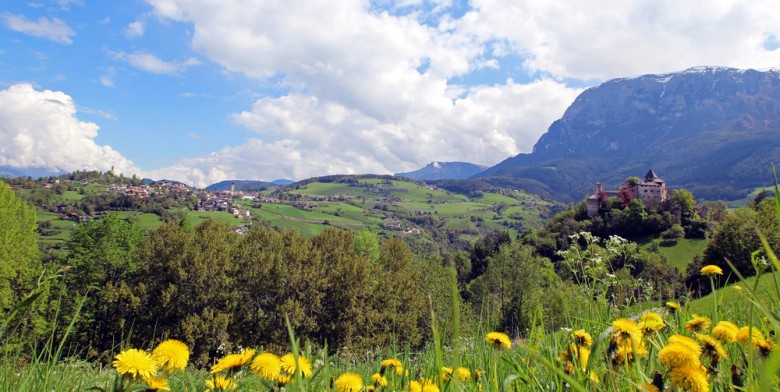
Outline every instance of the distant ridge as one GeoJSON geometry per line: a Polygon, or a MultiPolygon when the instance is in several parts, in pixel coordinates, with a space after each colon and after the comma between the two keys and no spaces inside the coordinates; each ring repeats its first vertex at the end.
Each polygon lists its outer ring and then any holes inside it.
{"type": "MultiPolygon", "coordinates": [[[[256,192],[263,189],[271,187],[277,187],[281,184],[274,182],[270,182],[255,180],[225,180],[208,186],[204,189],[211,191],[229,191],[234,184],[236,191],[243,191],[256,192]]],[[[290,180],[274,180],[283,182],[290,180]]]]}
{"type": "Polygon", "coordinates": [[[442,162],[434,161],[422,168],[411,172],[395,173],[399,176],[419,180],[452,180],[465,179],[474,176],[488,168],[488,167],[465,162],[442,162]]]}
{"type": "Polygon", "coordinates": [[[780,70],[759,71],[717,67],[695,67],[682,72],[615,79],[583,91],[560,118],[553,123],[535,145],[532,153],[509,158],[474,177],[501,186],[517,187],[536,194],[554,197],[567,202],[581,201],[596,181],[604,182],[605,190],[622,182],[625,178],[652,167],[673,188],[687,188],[702,200],[733,200],[742,198],[756,187],[771,184],[771,164],[780,162],[780,70]]]}

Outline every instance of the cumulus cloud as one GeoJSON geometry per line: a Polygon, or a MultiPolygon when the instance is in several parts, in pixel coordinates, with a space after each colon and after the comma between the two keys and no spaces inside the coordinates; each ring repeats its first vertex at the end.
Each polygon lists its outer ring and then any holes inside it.
{"type": "Polygon", "coordinates": [[[520,152],[528,152],[552,121],[560,117],[580,90],[566,84],[576,80],[578,85],[607,78],[681,70],[696,65],[723,65],[741,67],[775,67],[780,61],[780,50],[767,50],[767,37],[780,36],[780,8],[771,0],[760,0],[747,4],[733,0],[679,2],[664,0],[535,2],[508,0],[472,0],[467,11],[448,14],[455,6],[452,2],[407,0],[380,2],[349,0],[326,2],[225,0],[217,4],[206,0],[148,0],[158,17],[193,24],[192,47],[225,69],[260,80],[279,80],[291,92],[281,97],[261,98],[249,109],[233,115],[233,120],[255,133],[244,145],[226,147],[212,154],[180,162],[175,172],[197,183],[230,177],[245,178],[304,177],[334,173],[365,172],[387,173],[415,169],[432,160],[463,160],[489,165],[520,152]],[[454,81],[467,79],[479,70],[497,72],[512,68],[531,76],[535,81],[456,85],[454,81]]]}
{"type": "Polygon", "coordinates": [[[597,0],[585,3],[574,0],[550,2],[537,2],[505,0],[475,0],[470,3],[473,8],[458,20],[454,28],[462,34],[470,34],[485,42],[494,40],[507,43],[507,49],[526,58],[525,65],[530,71],[541,72],[563,78],[600,79],[676,71],[699,65],[717,65],[744,68],[759,68],[775,66],[780,62],[780,51],[768,50],[763,44],[767,36],[780,32],[780,8],[774,0],[758,0],[747,3],[735,0],[699,0],[682,2],[671,0],[633,1],[597,0]]]}
{"type": "Polygon", "coordinates": [[[126,26],[124,31],[124,35],[129,39],[139,38],[143,36],[145,31],[145,23],[142,21],[134,21],[126,26]]]}
{"type": "Polygon", "coordinates": [[[29,84],[15,84],[4,90],[0,90],[0,140],[4,140],[0,147],[0,165],[22,168],[43,168],[57,171],[62,170],[69,171],[91,169],[104,171],[114,167],[116,171],[129,175],[140,172],[132,162],[107,145],[98,145],[95,141],[99,127],[93,123],[80,121],[76,116],[77,109],[71,97],[62,92],[46,90],[37,91],[29,84]]]}
{"type": "Polygon", "coordinates": [[[69,45],[73,43],[71,37],[75,36],[75,32],[63,21],[57,18],[40,17],[37,21],[30,20],[26,16],[6,13],[0,15],[8,29],[32,36],[49,40],[57,43],[69,45]]]}
{"type": "Polygon", "coordinates": [[[166,61],[159,58],[152,54],[145,52],[140,52],[126,53],[121,51],[113,53],[113,58],[125,61],[138,68],[151,73],[172,75],[180,73],[193,66],[199,65],[200,61],[195,58],[190,58],[184,61],[166,61]]]}

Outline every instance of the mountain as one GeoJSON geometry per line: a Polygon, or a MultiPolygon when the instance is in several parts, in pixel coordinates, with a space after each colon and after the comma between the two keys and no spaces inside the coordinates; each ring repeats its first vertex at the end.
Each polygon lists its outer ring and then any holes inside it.
{"type": "Polygon", "coordinates": [[[506,160],[473,177],[498,185],[520,187],[537,194],[551,196],[570,202],[580,200],[592,190],[594,181],[602,181],[609,190],[629,176],[640,176],[651,168],[673,188],[687,188],[700,199],[739,199],[754,188],[771,183],[771,163],[780,163],[780,70],[759,71],[717,67],[697,67],[676,73],[615,79],[586,90],[579,95],[559,120],[555,121],[538,141],[530,154],[521,154],[506,160]]]}
{"type": "Polygon", "coordinates": [[[297,181],[286,179],[279,179],[271,181],[271,185],[272,184],[280,186],[292,184],[296,182],[297,181]]]}
{"type": "Polygon", "coordinates": [[[231,186],[235,185],[235,191],[251,191],[255,192],[261,189],[272,187],[276,187],[279,185],[269,182],[254,180],[226,180],[208,186],[204,189],[212,191],[227,191],[231,190],[231,186]]]}
{"type": "Polygon", "coordinates": [[[63,171],[53,171],[48,169],[38,168],[16,168],[8,166],[0,166],[0,178],[5,177],[11,178],[18,177],[28,177],[38,178],[43,177],[58,176],[66,173],[63,171]]]}
{"type": "Polygon", "coordinates": [[[394,175],[419,180],[432,180],[455,179],[465,179],[477,175],[488,167],[465,162],[438,162],[434,161],[422,168],[415,171],[402,173],[397,173],[394,175]]]}

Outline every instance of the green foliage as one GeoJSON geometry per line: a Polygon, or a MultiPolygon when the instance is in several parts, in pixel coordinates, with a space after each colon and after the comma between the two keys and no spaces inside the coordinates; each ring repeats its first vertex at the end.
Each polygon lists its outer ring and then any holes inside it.
{"type": "Polygon", "coordinates": [[[625,183],[631,185],[638,185],[641,181],[639,177],[634,176],[630,176],[625,179],[625,183]]]}
{"type": "MultiPolygon", "coordinates": [[[[755,257],[761,258],[765,253],[756,230],[757,227],[766,237],[771,248],[777,251],[780,247],[780,227],[775,209],[774,200],[768,198],[753,208],[742,208],[734,211],[726,217],[704,251],[703,261],[704,265],[715,265],[719,266],[728,273],[731,269],[727,262],[732,263],[743,276],[751,276],[755,274],[755,269],[753,264],[754,252],[758,252],[755,257]]],[[[690,275],[688,284],[694,284],[697,279],[696,275],[690,275]]],[[[736,279],[731,274],[724,282],[736,279]]],[[[708,292],[706,285],[702,285],[704,293],[708,292]]]]}
{"type": "Polygon", "coordinates": [[[679,189],[671,192],[670,198],[670,202],[674,208],[678,209],[685,220],[692,217],[695,212],[696,205],[696,201],[691,192],[685,189],[679,189]]]}
{"type": "MultiPolygon", "coordinates": [[[[78,343],[88,348],[88,356],[101,355],[123,338],[123,334],[128,332],[126,325],[128,319],[127,314],[138,307],[139,299],[132,291],[131,287],[137,279],[137,268],[135,257],[144,239],[144,232],[136,225],[110,213],[102,219],[85,222],[75,228],[66,246],[70,251],[65,261],[74,269],[65,277],[65,286],[68,293],[87,297],[74,337],[78,343]]],[[[70,315],[78,305],[74,296],[68,296],[64,307],[70,315]]]]}
{"type": "MultiPolygon", "coordinates": [[[[36,285],[36,280],[42,272],[42,266],[37,244],[38,236],[36,230],[37,226],[35,209],[16,196],[12,190],[4,182],[0,181],[0,320],[6,320],[12,311],[36,285]]],[[[47,323],[42,317],[42,304],[45,303],[46,291],[39,293],[45,298],[39,298],[36,304],[30,307],[22,327],[26,331],[36,336],[45,330],[47,323]]]]}
{"type": "Polygon", "coordinates": [[[373,262],[378,261],[380,256],[379,238],[378,235],[367,230],[362,230],[355,235],[355,252],[358,256],[362,256],[373,262]]]}

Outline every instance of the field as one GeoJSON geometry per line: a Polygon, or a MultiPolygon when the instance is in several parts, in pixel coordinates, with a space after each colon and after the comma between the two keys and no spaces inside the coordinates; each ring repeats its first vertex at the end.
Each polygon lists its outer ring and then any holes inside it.
{"type": "Polygon", "coordinates": [[[659,248],[661,253],[666,257],[669,264],[677,268],[681,273],[685,274],[688,263],[696,256],[702,254],[708,242],[706,239],[693,239],[683,238],[678,240],[672,244],[666,244],[661,239],[647,237],[636,240],[642,250],[649,248],[654,241],[659,242],[659,248]]]}

